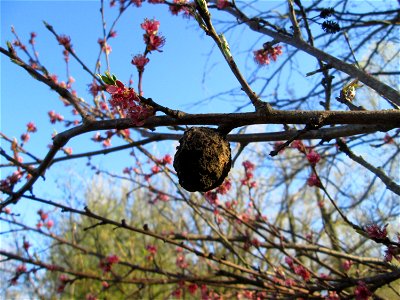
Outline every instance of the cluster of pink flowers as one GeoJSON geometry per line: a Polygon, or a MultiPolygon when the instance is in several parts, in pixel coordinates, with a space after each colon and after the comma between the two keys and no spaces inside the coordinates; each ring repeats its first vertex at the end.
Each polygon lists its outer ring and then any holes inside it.
{"type": "Polygon", "coordinates": [[[31,246],[31,243],[30,245],[29,241],[24,240],[23,243],[23,245],[22,245],[24,249],[24,250],[28,251],[31,246]]]}
{"type": "Polygon", "coordinates": [[[370,224],[372,225],[367,225],[365,228],[365,230],[370,238],[379,240],[383,240],[387,238],[387,231],[386,227],[389,225],[385,225],[385,226],[381,228],[376,224],[370,224]]]}
{"type": "Polygon", "coordinates": [[[119,261],[119,257],[116,255],[110,255],[100,261],[99,266],[105,273],[110,272],[113,265],[118,263],[119,261]]]}
{"type": "Polygon", "coordinates": [[[218,9],[223,9],[230,6],[232,4],[227,0],[217,0],[217,1],[216,5],[218,9]]]}
{"type": "Polygon", "coordinates": [[[25,264],[20,264],[22,265],[18,265],[15,270],[15,275],[10,281],[10,285],[16,285],[19,277],[23,274],[27,272],[27,268],[26,268],[25,264]]]}
{"type": "Polygon", "coordinates": [[[97,131],[91,139],[91,140],[95,142],[102,142],[104,148],[111,146],[111,137],[116,133],[108,129],[105,134],[105,137],[102,137],[100,133],[98,132],[97,131]]]}
{"type": "Polygon", "coordinates": [[[26,126],[27,126],[27,132],[29,132],[33,133],[37,131],[37,127],[36,126],[33,122],[29,122],[26,126]]]}
{"type": "Polygon", "coordinates": [[[34,123],[33,122],[29,122],[27,125],[27,131],[25,133],[21,134],[21,139],[23,143],[27,143],[29,141],[30,137],[29,132],[33,133],[37,131],[37,129],[34,123]]]}
{"type": "Polygon", "coordinates": [[[14,187],[21,179],[24,173],[22,171],[16,170],[18,171],[15,171],[4,179],[0,180],[0,189],[5,191],[12,192],[12,191],[14,187]]]}
{"type": "Polygon", "coordinates": [[[169,9],[172,15],[177,15],[181,12],[183,13],[185,17],[189,17],[190,15],[189,5],[188,0],[174,0],[173,3],[175,5],[171,5],[170,4],[169,9]]]}
{"type": "Polygon", "coordinates": [[[212,191],[208,191],[204,193],[205,198],[211,205],[216,206],[220,205],[220,201],[219,200],[218,195],[224,195],[228,193],[232,186],[231,181],[230,179],[226,179],[219,187],[212,191]]]}
{"type": "Polygon", "coordinates": [[[176,266],[182,269],[186,269],[188,266],[188,264],[185,258],[184,254],[181,253],[177,255],[176,262],[176,266]]]}
{"type": "Polygon", "coordinates": [[[66,147],[62,148],[63,152],[67,155],[72,155],[73,150],[72,149],[71,147],[66,147]]]}
{"type": "Polygon", "coordinates": [[[49,111],[48,114],[50,118],[50,122],[53,124],[55,124],[57,121],[60,122],[64,120],[64,117],[61,115],[52,110],[53,111],[49,111]]]}
{"type": "Polygon", "coordinates": [[[136,93],[133,88],[125,87],[122,81],[116,80],[115,85],[107,85],[106,90],[111,94],[111,98],[109,101],[110,105],[115,109],[119,111],[124,115],[132,120],[134,125],[138,126],[143,125],[145,120],[150,116],[154,115],[154,109],[151,107],[140,102],[140,99],[136,93]]]}
{"type": "Polygon", "coordinates": [[[368,300],[372,294],[369,290],[367,286],[364,281],[359,281],[354,293],[355,299],[358,300],[368,300]]]}
{"type": "Polygon", "coordinates": [[[102,89],[100,85],[98,85],[96,81],[93,81],[92,83],[88,85],[88,87],[90,94],[94,97],[96,97],[98,94],[102,89]]]}
{"type": "Polygon", "coordinates": [[[276,47],[271,46],[266,43],[263,49],[260,49],[253,52],[254,56],[254,59],[258,64],[263,65],[268,65],[270,62],[270,60],[276,61],[278,57],[278,56],[282,54],[282,46],[274,46],[276,47]]]}
{"type": "Polygon", "coordinates": [[[135,56],[134,56],[131,62],[132,64],[136,66],[136,67],[139,72],[143,72],[144,70],[145,65],[151,60],[145,56],[140,54],[135,56]]]}
{"type": "Polygon", "coordinates": [[[149,52],[156,50],[157,51],[162,51],[160,50],[165,43],[165,37],[158,35],[158,31],[160,23],[160,22],[154,19],[153,20],[145,19],[145,21],[141,24],[141,28],[145,30],[146,33],[144,35],[144,41],[146,45],[146,50],[149,52]]]}
{"type": "Polygon", "coordinates": [[[312,166],[314,166],[319,162],[321,158],[319,154],[313,150],[311,150],[307,153],[306,157],[309,162],[312,166]]]}
{"type": "Polygon", "coordinates": [[[30,35],[29,44],[34,45],[35,43],[35,39],[37,36],[37,34],[35,32],[31,32],[30,35]]]}
{"type": "MultiPolygon", "coordinates": [[[[313,149],[309,148],[304,145],[302,141],[298,140],[296,140],[292,142],[291,147],[296,149],[300,152],[305,155],[307,159],[311,166],[315,167],[317,163],[321,160],[321,156],[313,149]]],[[[307,180],[307,185],[311,187],[314,186],[318,187],[322,187],[322,184],[320,180],[317,175],[313,172],[309,177],[307,180]]]]}
{"type": "Polygon", "coordinates": [[[315,173],[312,173],[308,179],[307,180],[307,185],[311,187],[313,186],[320,187],[322,186],[321,182],[315,173]]]}
{"type": "Polygon", "coordinates": [[[247,187],[252,188],[256,187],[256,182],[253,180],[254,176],[253,172],[255,168],[255,165],[249,161],[247,160],[242,163],[242,164],[245,170],[245,175],[243,179],[241,180],[241,184],[244,185],[249,186],[247,187]]]}
{"type": "Polygon", "coordinates": [[[106,53],[108,55],[112,50],[111,46],[107,43],[106,39],[100,38],[99,37],[98,41],[97,41],[102,51],[106,53]]]}
{"type": "Polygon", "coordinates": [[[146,249],[149,253],[148,257],[147,255],[146,258],[149,261],[155,260],[154,259],[157,252],[157,247],[154,245],[153,245],[150,244],[146,246],[146,249]]]}
{"type": "Polygon", "coordinates": [[[311,273],[302,265],[296,264],[293,260],[293,259],[289,257],[285,257],[285,261],[288,265],[294,272],[296,274],[302,277],[303,280],[307,282],[308,281],[311,279],[311,273]]]}
{"type": "MultiPolygon", "coordinates": [[[[199,286],[198,285],[194,283],[187,284],[186,285],[184,281],[179,281],[176,288],[175,289],[171,294],[171,295],[174,299],[178,299],[182,297],[184,289],[188,289],[187,290],[191,295],[195,295],[199,288],[199,286]]],[[[207,300],[211,300],[214,298],[207,298],[203,297],[200,299],[204,300],[209,299],[207,300]]]]}
{"type": "Polygon", "coordinates": [[[58,279],[59,279],[60,283],[60,284],[57,289],[57,292],[60,293],[64,292],[64,290],[66,286],[70,280],[70,279],[67,275],[63,274],[61,274],[58,279]]]}
{"type": "Polygon", "coordinates": [[[393,258],[400,262],[400,247],[398,246],[389,245],[385,251],[385,261],[387,262],[391,262],[393,258]]]}
{"type": "Polygon", "coordinates": [[[20,40],[15,40],[14,42],[13,40],[13,45],[20,48],[21,50],[26,51],[26,46],[19,41],[20,40]]]}
{"type": "Polygon", "coordinates": [[[50,219],[48,219],[49,215],[50,214],[46,213],[41,209],[37,211],[37,213],[39,216],[39,220],[37,224],[36,225],[37,228],[40,229],[44,226],[49,230],[54,226],[54,221],[50,219]]]}
{"type": "Polygon", "coordinates": [[[350,260],[345,260],[342,264],[342,266],[344,270],[345,272],[346,270],[346,272],[350,270],[350,269],[353,264],[354,263],[350,260]]]}
{"type": "Polygon", "coordinates": [[[62,45],[66,48],[68,48],[66,49],[72,48],[71,42],[71,38],[69,36],[63,35],[59,35],[57,38],[58,41],[60,45],[62,45]]]}

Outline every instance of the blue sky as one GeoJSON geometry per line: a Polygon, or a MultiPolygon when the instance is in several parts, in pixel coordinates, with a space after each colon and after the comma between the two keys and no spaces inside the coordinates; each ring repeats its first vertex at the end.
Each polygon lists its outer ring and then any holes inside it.
{"type": "MultiPolygon", "coordinates": [[[[111,72],[126,83],[132,74],[135,87],[137,83],[136,69],[129,63],[133,56],[144,51],[143,30],[139,27],[145,18],[154,18],[160,21],[160,33],[166,37],[166,43],[161,53],[155,52],[150,55],[150,62],[146,67],[143,84],[145,96],[151,97],[160,104],[176,109],[182,109],[188,112],[230,112],[235,107],[223,102],[214,100],[193,108],[192,103],[239,86],[211,39],[198,29],[194,21],[180,16],[172,16],[165,5],[144,4],[141,8],[131,7],[124,13],[116,28],[117,38],[109,40],[112,50],[110,57],[111,72]]],[[[52,25],[57,33],[70,36],[72,45],[80,59],[93,71],[99,51],[98,38],[102,37],[100,1],[1,1],[1,25],[0,40],[2,47],[6,48],[6,42],[16,40],[10,30],[13,25],[20,38],[32,53],[28,42],[31,31],[37,34],[35,46],[41,63],[53,74],[57,74],[59,81],[66,81],[66,69],[62,53],[62,48],[51,33],[44,27],[43,20],[52,25]]],[[[1,54],[0,58],[1,70],[1,113],[0,130],[9,137],[19,139],[21,134],[26,130],[26,124],[32,120],[37,126],[38,132],[32,134],[26,148],[39,158],[43,158],[51,141],[51,134],[66,129],[62,124],[50,124],[47,112],[53,110],[63,115],[66,119],[73,120],[70,107],[65,107],[59,100],[58,95],[43,84],[33,79],[21,68],[10,62],[8,58],[1,54]]],[[[48,197],[63,196],[57,184],[68,172],[91,177],[93,174],[85,168],[86,159],[79,159],[53,166],[46,174],[46,182],[40,179],[33,188],[37,196],[48,197]]],[[[261,48],[263,41],[257,41],[257,36],[247,31],[240,31],[239,34],[228,33],[227,38],[238,43],[232,52],[248,64],[248,45],[256,45],[261,48]]],[[[69,66],[70,74],[77,80],[73,85],[79,96],[91,103],[92,98],[89,94],[87,86],[91,81],[90,75],[82,70],[81,66],[71,57],[69,66]]],[[[103,168],[109,168],[116,172],[121,172],[123,168],[130,165],[129,156],[122,160],[120,153],[93,158],[94,163],[103,168]]],[[[101,145],[92,143],[90,139],[94,133],[88,133],[69,142],[67,146],[73,148],[74,154],[93,150],[102,149],[101,145]]],[[[105,14],[108,29],[117,14],[119,7],[109,8],[109,1],[105,1],[105,14]]],[[[168,142],[162,150],[173,154],[174,144],[168,142]]],[[[12,172],[10,168],[0,170],[2,179],[12,172]]],[[[1,140],[1,147],[8,150],[10,145],[1,140]]],[[[21,51],[17,51],[22,59],[27,60],[26,55],[21,51]]],[[[106,67],[103,60],[103,72],[106,67]]],[[[25,156],[26,162],[31,160],[25,156]]]]}

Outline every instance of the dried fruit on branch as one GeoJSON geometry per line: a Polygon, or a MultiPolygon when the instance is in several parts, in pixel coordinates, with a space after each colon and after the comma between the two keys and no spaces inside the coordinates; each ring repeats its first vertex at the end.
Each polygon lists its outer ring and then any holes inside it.
{"type": "Polygon", "coordinates": [[[177,148],[174,160],[174,167],[178,175],[180,185],[188,191],[192,192],[199,191],[205,192],[217,187],[222,184],[228,174],[231,167],[231,152],[229,143],[226,139],[226,137],[222,135],[215,129],[204,127],[192,127],[186,131],[180,140],[180,144],[177,148]]]}

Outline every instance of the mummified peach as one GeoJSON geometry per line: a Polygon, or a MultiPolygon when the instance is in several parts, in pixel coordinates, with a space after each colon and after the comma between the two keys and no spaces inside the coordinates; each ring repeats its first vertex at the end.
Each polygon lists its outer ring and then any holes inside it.
{"type": "Polygon", "coordinates": [[[179,140],[180,144],[177,149],[174,159],[174,167],[178,175],[180,185],[189,192],[200,191],[205,192],[217,187],[222,183],[228,174],[231,167],[231,152],[229,143],[224,136],[219,133],[216,129],[205,127],[193,127],[185,131],[183,137],[179,140]]]}

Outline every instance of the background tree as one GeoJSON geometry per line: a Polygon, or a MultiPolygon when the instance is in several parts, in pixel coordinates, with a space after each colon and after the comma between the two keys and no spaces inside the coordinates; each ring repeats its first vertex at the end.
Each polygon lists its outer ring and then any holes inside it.
{"type": "Polygon", "coordinates": [[[74,113],[70,120],[51,109],[48,114],[51,123],[64,123],[68,129],[54,135],[47,153],[39,157],[28,145],[30,135],[37,131],[36,123],[30,121],[19,139],[0,133],[9,150],[1,149],[2,167],[14,169],[1,182],[2,259],[5,275],[4,295],[16,294],[15,284],[25,284],[27,293],[45,299],[54,297],[75,298],[196,298],[209,299],[232,298],[246,299],[293,298],[332,299],[398,297],[399,270],[399,145],[398,140],[400,120],[398,82],[398,39],[399,11],[397,2],[368,3],[357,7],[351,1],[303,3],[297,0],[280,1],[268,6],[261,2],[217,1],[150,1],[110,1],[110,9],[115,11],[111,22],[106,18],[107,4],[100,1],[103,35],[99,40],[99,55],[93,69],[87,66],[69,36],[60,33],[49,23],[43,23],[62,48],[68,79],[62,82],[42,63],[35,48],[37,34],[31,33],[28,47],[12,27],[15,40],[0,48],[3,55],[59,95],[61,100],[74,113]],[[205,40],[214,42],[204,78],[212,77],[215,59],[222,60],[235,80],[232,87],[197,102],[191,113],[175,106],[173,101],[175,86],[165,92],[172,101],[167,104],[151,95],[156,91],[144,89],[146,80],[158,80],[147,76],[148,68],[169,42],[161,33],[162,23],[155,19],[145,19],[140,23],[145,51],[132,57],[136,86],[121,79],[117,69],[110,70],[113,54],[111,44],[116,38],[117,25],[122,16],[142,5],[165,6],[174,15],[182,14],[205,40]],[[88,171],[78,170],[73,176],[61,176],[60,196],[39,195],[32,190],[53,167],[85,157],[88,171]],[[92,162],[97,156],[117,152],[127,161],[124,171],[117,173],[92,162]],[[90,76],[89,93],[77,91],[69,70],[72,60],[90,76]],[[68,144],[90,132],[93,143],[101,143],[105,149],[85,150],[75,155],[68,144]],[[13,210],[27,202],[41,203],[33,225],[13,210]],[[230,110],[220,113],[206,110],[220,100],[229,102],[230,110]],[[165,150],[171,141],[179,141],[178,156],[165,150]],[[192,126],[209,126],[213,129],[187,129],[192,126]],[[93,178],[85,184],[86,173],[93,178]]]}

